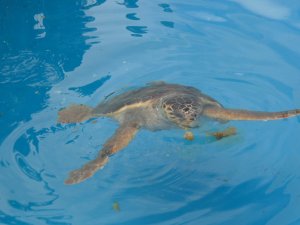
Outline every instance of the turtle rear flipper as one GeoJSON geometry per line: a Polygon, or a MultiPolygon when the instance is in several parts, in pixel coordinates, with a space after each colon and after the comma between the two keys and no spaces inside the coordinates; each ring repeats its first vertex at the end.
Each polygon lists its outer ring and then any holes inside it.
{"type": "Polygon", "coordinates": [[[278,112],[264,112],[252,111],[244,110],[226,109],[218,107],[208,107],[203,110],[203,114],[208,117],[216,119],[225,120],[266,120],[264,121],[271,120],[277,120],[291,117],[300,115],[300,109],[291,110],[278,112]]]}
{"type": "Polygon", "coordinates": [[[119,127],[115,133],[104,145],[103,149],[99,153],[97,158],[87,163],[79,169],[75,170],[70,173],[68,178],[65,180],[65,184],[74,184],[79,183],[88,178],[92,176],[96,171],[100,169],[108,162],[109,156],[117,152],[127,146],[133,138],[137,132],[139,128],[134,124],[124,124],[119,127]]]}
{"type": "Polygon", "coordinates": [[[93,108],[83,105],[72,105],[68,107],[63,109],[58,112],[58,122],[61,123],[75,123],[82,122],[89,119],[94,116],[93,115],[92,112],[93,108]]]}

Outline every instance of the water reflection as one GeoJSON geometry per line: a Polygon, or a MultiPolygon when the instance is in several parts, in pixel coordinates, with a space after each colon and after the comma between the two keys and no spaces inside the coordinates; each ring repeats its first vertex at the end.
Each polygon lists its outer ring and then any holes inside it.
{"type": "Polygon", "coordinates": [[[83,96],[89,96],[91,95],[106,82],[112,77],[109,75],[107,75],[97,80],[92,82],[92,83],[79,87],[70,87],[69,90],[71,90],[75,91],[83,96]]]}
{"type": "Polygon", "coordinates": [[[174,22],[166,21],[161,21],[161,24],[165,26],[170,28],[174,28],[174,22]]]}
{"type": "Polygon", "coordinates": [[[138,0],[124,0],[124,2],[123,3],[119,3],[117,4],[123,5],[127,8],[138,8],[139,6],[137,4],[138,0]]]}
{"type": "Polygon", "coordinates": [[[14,129],[19,121],[26,121],[30,119],[31,114],[45,108],[48,97],[47,93],[52,85],[63,79],[65,72],[72,71],[81,64],[84,53],[90,48],[93,43],[97,43],[99,40],[89,33],[97,29],[86,25],[90,22],[94,20],[94,18],[85,14],[85,10],[95,6],[103,4],[104,0],[86,2],[69,0],[61,2],[55,1],[41,1],[33,4],[31,0],[21,2],[5,0],[1,2],[0,13],[0,75],[0,95],[6,97],[0,99],[0,111],[3,115],[0,118],[0,124],[8,128],[0,130],[0,143],[10,131],[14,129]],[[28,99],[32,101],[28,105],[28,99]]]}
{"type": "MultiPolygon", "coordinates": [[[[1,198],[1,205],[3,210],[11,212],[15,217],[7,215],[1,218],[0,221],[6,224],[10,221],[19,217],[23,217],[26,213],[30,212],[34,217],[30,220],[25,221],[31,221],[31,224],[37,224],[40,219],[39,215],[40,215],[52,222],[59,221],[58,216],[51,218],[51,216],[45,216],[52,214],[65,216],[63,211],[58,208],[53,207],[54,203],[59,199],[59,195],[50,183],[55,179],[55,175],[51,174],[51,172],[46,172],[43,159],[39,152],[39,148],[43,139],[48,132],[56,132],[59,128],[54,127],[50,128],[44,128],[37,130],[29,126],[30,122],[28,122],[28,126],[25,126],[14,131],[7,139],[13,138],[13,141],[5,141],[2,147],[8,150],[13,149],[14,159],[11,159],[11,152],[3,152],[1,158],[6,161],[7,166],[0,168],[2,174],[5,174],[5,176],[0,177],[1,181],[5,186],[1,188],[0,193],[6,193],[5,198],[1,198]]],[[[17,222],[21,224],[22,220],[17,222]]],[[[46,150],[42,147],[44,152],[46,150]]]]}
{"type": "MultiPolygon", "coordinates": [[[[43,118],[39,122],[33,121],[33,115],[42,110],[47,108],[49,99],[48,93],[52,86],[64,79],[65,73],[73,71],[81,65],[85,53],[91,46],[100,41],[91,33],[97,29],[90,26],[90,22],[94,21],[94,17],[86,15],[85,11],[104,3],[106,1],[78,1],[69,0],[63,1],[42,1],[34,2],[27,0],[21,2],[13,0],[1,0],[0,15],[0,95],[0,101],[0,126],[6,129],[0,129],[1,156],[0,161],[0,180],[3,185],[0,189],[1,199],[0,224],[28,224],[55,223],[66,224],[62,221],[71,218],[58,208],[51,208],[59,197],[51,182],[56,178],[52,172],[46,172],[40,153],[40,144],[45,134],[60,128],[44,128],[47,118],[43,118]]],[[[101,86],[101,82],[110,77],[104,77],[104,79],[94,83],[95,88],[101,86]]],[[[84,87],[74,90],[87,94],[84,87]]]]}
{"type": "MultiPolygon", "coordinates": [[[[162,8],[165,13],[171,13],[174,11],[170,8],[172,7],[168,4],[165,3],[157,5],[162,8]]],[[[174,28],[175,23],[172,21],[168,21],[162,20],[164,21],[160,21],[160,24],[166,27],[170,28],[174,28]]]]}
{"type": "MultiPolygon", "coordinates": [[[[146,26],[126,26],[126,29],[131,32],[131,36],[136,37],[141,37],[148,32],[148,27],[146,26]]],[[[140,7],[137,5],[138,0],[124,0],[124,2],[117,4],[123,5],[127,8],[132,9],[140,7]]],[[[137,13],[128,13],[127,15],[126,13],[126,18],[133,21],[137,21],[141,19],[137,16],[137,13]]]]}
{"type": "Polygon", "coordinates": [[[19,168],[22,172],[24,175],[33,180],[38,182],[42,181],[41,174],[33,168],[22,154],[17,154],[19,153],[15,154],[15,160],[19,168]]]}
{"type": "Polygon", "coordinates": [[[216,223],[233,224],[237,224],[241,223],[248,224],[265,224],[287,206],[290,200],[290,196],[285,193],[288,182],[285,183],[281,186],[274,190],[270,191],[269,188],[272,184],[272,180],[266,183],[262,183],[262,180],[258,179],[253,179],[234,186],[224,185],[218,187],[211,192],[197,199],[189,201],[188,203],[176,209],[130,220],[122,223],[123,224],[153,224],[166,222],[170,223],[170,221],[181,221],[180,217],[184,217],[187,214],[192,215],[184,222],[207,221],[213,221],[216,223]],[[240,220],[251,211],[254,213],[260,213],[260,216],[251,218],[247,217],[246,221],[240,220]],[[220,213],[227,211],[232,217],[222,218],[220,213]],[[256,208],[263,209],[263,211],[257,212],[256,208]],[[236,212],[234,211],[239,209],[244,209],[236,212]],[[197,211],[196,215],[192,213],[197,211]]]}
{"type": "Polygon", "coordinates": [[[173,12],[173,11],[170,6],[171,5],[167,4],[163,3],[164,4],[159,4],[159,6],[163,8],[164,12],[169,12],[169,13],[173,12]]]}
{"type": "Polygon", "coordinates": [[[128,26],[125,28],[131,32],[133,33],[130,35],[137,37],[141,37],[148,32],[147,27],[148,26],[128,26]]]}
{"type": "MultiPolygon", "coordinates": [[[[131,36],[136,37],[141,37],[145,34],[149,32],[148,26],[144,25],[132,25],[130,26],[126,26],[126,29],[131,32],[131,36]]],[[[136,8],[140,7],[137,5],[138,0],[131,1],[126,0],[122,3],[117,3],[123,5],[127,8],[136,8]]],[[[144,19],[139,17],[136,12],[132,12],[134,13],[128,13],[126,14],[126,18],[132,21],[137,21],[142,20],[144,19]]],[[[162,3],[157,5],[162,8],[164,13],[165,12],[168,13],[172,13],[173,11],[170,5],[165,3],[162,3]]],[[[164,21],[160,21],[160,24],[164,26],[164,27],[173,28],[174,28],[174,22],[170,21],[166,21],[162,20],[164,21]]]]}
{"type": "Polygon", "coordinates": [[[279,19],[277,20],[283,19],[287,19],[290,14],[290,10],[286,7],[274,1],[266,0],[242,0],[244,1],[238,0],[232,0],[240,4],[247,9],[259,15],[272,19],[279,19]]]}
{"type": "Polygon", "coordinates": [[[80,4],[82,9],[89,9],[96,6],[99,6],[106,2],[106,0],[84,0],[82,1],[77,1],[76,5],[77,4],[80,4]]]}
{"type": "Polygon", "coordinates": [[[17,218],[19,217],[11,216],[8,214],[7,214],[0,210],[0,222],[4,224],[10,224],[25,225],[31,225],[31,223],[27,223],[20,219],[17,218]]]}
{"type": "Polygon", "coordinates": [[[35,26],[34,24],[34,29],[37,30],[41,30],[41,33],[36,37],[39,38],[44,38],[46,35],[44,23],[43,20],[44,22],[45,17],[43,13],[39,13],[34,15],[34,19],[36,22],[35,26]]]}
{"type": "Polygon", "coordinates": [[[138,18],[136,13],[130,13],[126,15],[126,18],[130,20],[140,20],[140,18],[138,18]]]}

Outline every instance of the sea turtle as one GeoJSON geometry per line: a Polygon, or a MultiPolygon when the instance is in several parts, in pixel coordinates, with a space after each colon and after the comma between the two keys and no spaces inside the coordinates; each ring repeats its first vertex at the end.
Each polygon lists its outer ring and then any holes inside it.
{"type": "Polygon", "coordinates": [[[300,114],[300,109],[278,112],[259,112],[243,110],[229,109],[225,109],[220,103],[193,87],[161,82],[149,84],[144,87],[117,95],[101,103],[94,108],[83,105],[72,105],[59,111],[58,123],[73,123],[85,121],[91,118],[104,116],[116,119],[120,124],[114,135],[106,142],[96,158],[90,161],[79,169],[72,171],[64,183],[69,184],[73,184],[78,183],[90,177],[107,163],[110,156],[127,146],[139,129],[160,130],[164,129],[179,128],[187,129],[200,126],[204,118],[209,118],[221,121],[236,120],[273,120],[286,118],[298,115],[300,114]]]}

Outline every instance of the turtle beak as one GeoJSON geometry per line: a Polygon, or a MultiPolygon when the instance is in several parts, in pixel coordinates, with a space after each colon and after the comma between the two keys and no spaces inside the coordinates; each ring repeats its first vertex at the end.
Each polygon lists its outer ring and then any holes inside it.
{"type": "Polygon", "coordinates": [[[193,118],[193,120],[191,119],[185,119],[185,120],[180,122],[180,123],[182,127],[182,128],[187,129],[191,128],[195,128],[199,126],[199,122],[197,118],[193,118]]]}
{"type": "Polygon", "coordinates": [[[190,123],[189,126],[190,128],[194,128],[199,127],[199,125],[198,121],[194,121],[190,123]]]}

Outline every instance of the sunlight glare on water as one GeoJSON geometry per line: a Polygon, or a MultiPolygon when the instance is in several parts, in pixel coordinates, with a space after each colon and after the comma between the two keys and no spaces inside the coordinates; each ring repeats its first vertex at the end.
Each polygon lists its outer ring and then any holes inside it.
{"type": "Polygon", "coordinates": [[[300,118],[266,122],[262,121],[252,122],[238,121],[221,124],[216,122],[193,131],[195,138],[192,142],[183,139],[183,130],[167,130],[156,132],[142,130],[124,150],[113,156],[105,167],[91,178],[78,185],[68,186],[63,182],[70,171],[79,167],[96,156],[98,151],[119,125],[110,119],[104,118],[77,124],[62,125],[57,123],[57,111],[73,103],[95,106],[104,99],[154,81],[161,81],[193,86],[219,101],[224,107],[266,111],[277,111],[300,108],[300,29],[299,16],[300,5],[299,1],[259,0],[233,0],[149,1],[127,0],[113,1],[99,0],[31,1],[0,0],[0,7],[0,182],[0,224],[75,224],[134,225],[157,224],[161,225],[182,224],[195,225],[210,224],[300,225],[300,158],[299,149],[300,118]],[[224,129],[230,126],[237,127],[237,135],[216,141],[205,134],[224,129]]]}

